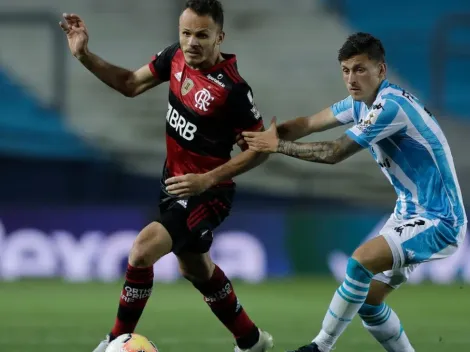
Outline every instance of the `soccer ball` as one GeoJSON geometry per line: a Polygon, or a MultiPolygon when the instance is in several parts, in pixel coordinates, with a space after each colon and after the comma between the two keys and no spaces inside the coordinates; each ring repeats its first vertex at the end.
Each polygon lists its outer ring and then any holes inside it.
{"type": "Polygon", "coordinates": [[[133,333],[128,333],[119,336],[111,342],[106,349],[105,352],[158,352],[157,347],[150,341],[145,337],[141,335],[133,333]]]}

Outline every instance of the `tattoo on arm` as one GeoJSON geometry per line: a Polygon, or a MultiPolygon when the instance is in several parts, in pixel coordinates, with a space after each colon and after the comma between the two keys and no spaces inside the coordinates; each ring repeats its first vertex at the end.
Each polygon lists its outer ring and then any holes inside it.
{"type": "Polygon", "coordinates": [[[363,149],[363,147],[351,139],[346,135],[344,135],[335,141],[306,143],[300,143],[281,140],[279,142],[277,152],[299,159],[313,162],[329,164],[335,164],[349,157],[363,149]]]}

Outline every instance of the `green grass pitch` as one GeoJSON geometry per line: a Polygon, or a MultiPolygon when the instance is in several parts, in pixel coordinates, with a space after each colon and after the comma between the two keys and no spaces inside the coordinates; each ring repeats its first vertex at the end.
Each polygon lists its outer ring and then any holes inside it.
{"type": "MultiPolygon", "coordinates": [[[[114,321],[121,284],[83,283],[74,284],[55,281],[32,281],[0,282],[0,351],[71,352],[91,351],[110,329],[114,321]]],[[[235,289],[244,307],[259,326],[273,334],[276,345],[274,351],[283,351],[309,342],[319,330],[323,317],[337,284],[332,280],[316,278],[303,278],[267,282],[257,285],[234,282],[235,289]]],[[[155,284],[154,291],[136,331],[153,340],[162,352],[214,352],[233,351],[233,342],[230,335],[211,313],[199,294],[189,283],[182,281],[174,284],[155,284]]],[[[388,301],[401,318],[406,331],[417,351],[435,352],[440,351],[470,351],[470,286],[461,285],[439,286],[426,284],[418,286],[404,285],[388,301]]],[[[362,327],[360,320],[356,318],[338,343],[336,351],[363,352],[383,351],[362,327]]]]}

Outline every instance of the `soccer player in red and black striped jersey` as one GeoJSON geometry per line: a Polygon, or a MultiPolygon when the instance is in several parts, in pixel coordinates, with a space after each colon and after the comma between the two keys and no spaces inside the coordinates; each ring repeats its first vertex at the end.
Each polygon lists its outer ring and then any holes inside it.
{"type": "Polygon", "coordinates": [[[60,24],[67,37],[72,54],[90,71],[107,85],[128,97],[134,97],[164,82],[169,82],[169,99],[166,126],[167,158],[163,170],[159,219],[145,227],[137,237],[130,252],[127,271],[115,323],[106,339],[94,351],[104,352],[110,341],[120,335],[133,332],[152,291],[154,274],[152,265],[161,258],[171,252],[175,253],[179,261],[181,272],[201,293],[212,311],[234,336],[237,345],[234,351],[265,352],[273,346],[272,337],[254,324],[240,304],[230,281],[221,269],[210,259],[209,252],[213,236],[212,232],[229,214],[235,188],[233,178],[266,160],[261,154],[246,150],[231,159],[231,152],[237,135],[243,131],[258,131],[263,129],[262,118],[254,103],[251,88],[239,74],[235,55],[221,53],[220,46],[224,39],[222,6],[218,0],[188,0],[179,20],[179,42],[169,46],[156,55],[149,64],[133,72],[110,64],[88,50],[88,34],[86,26],[79,16],[64,14],[64,20],[60,24]]]}

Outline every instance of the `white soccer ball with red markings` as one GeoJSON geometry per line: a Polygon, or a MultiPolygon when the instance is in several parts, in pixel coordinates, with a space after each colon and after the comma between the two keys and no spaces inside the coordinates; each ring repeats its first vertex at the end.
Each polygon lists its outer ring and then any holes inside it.
{"type": "Polygon", "coordinates": [[[127,333],[119,336],[110,343],[104,352],[158,352],[157,347],[150,341],[145,337],[141,335],[133,333],[127,333]]]}

